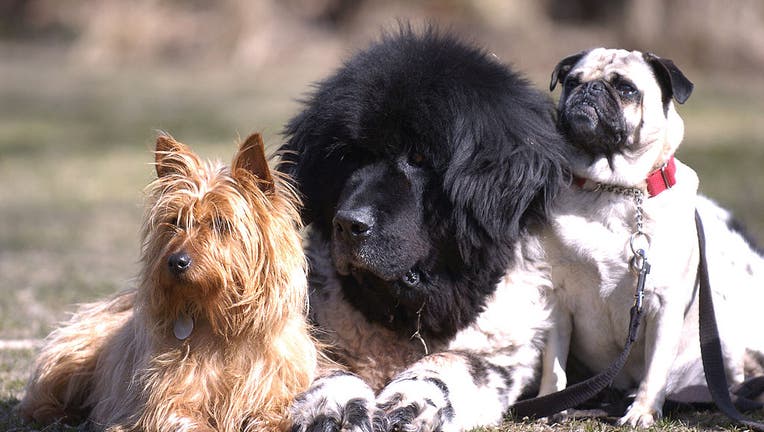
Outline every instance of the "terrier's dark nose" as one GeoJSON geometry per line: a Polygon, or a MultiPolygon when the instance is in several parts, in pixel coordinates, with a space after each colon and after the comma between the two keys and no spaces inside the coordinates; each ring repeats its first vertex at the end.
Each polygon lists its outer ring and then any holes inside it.
{"type": "Polygon", "coordinates": [[[333,220],[335,233],[339,236],[348,241],[359,241],[367,237],[371,234],[374,224],[374,218],[369,210],[365,209],[357,210],[341,210],[337,212],[333,220]]]}
{"type": "Polygon", "coordinates": [[[182,274],[187,271],[191,264],[191,258],[189,254],[185,251],[181,251],[173,254],[168,258],[168,265],[171,272],[177,276],[182,274]]]}

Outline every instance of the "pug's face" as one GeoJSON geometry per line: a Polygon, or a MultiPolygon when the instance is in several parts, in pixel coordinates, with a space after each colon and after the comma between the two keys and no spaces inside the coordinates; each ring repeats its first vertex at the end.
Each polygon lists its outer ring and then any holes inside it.
{"type": "Polygon", "coordinates": [[[552,74],[550,89],[554,89],[559,82],[563,86],[558,108],[558,124],[568,140],[593,165],[606,163],[611,172],[617,171],[619,166],[645,166],[648,171],[664,157],[668,158],[675,151],[683,137],[683,122],[676,112],[672,100],[682,103],[687,100],[692,89],[692,84],[671,61],[636,51],[599,48],[568,57],[559,63],[552,74]]]}

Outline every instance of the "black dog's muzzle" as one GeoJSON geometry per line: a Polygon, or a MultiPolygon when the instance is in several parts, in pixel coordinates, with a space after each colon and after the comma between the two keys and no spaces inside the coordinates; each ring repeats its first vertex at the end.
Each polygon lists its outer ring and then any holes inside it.
{"type": "Polygon", "coordinates": [[[359,208],[361,209],[343,210],[338,211],[333,219],[334,233],[338,240],[353,246],[369,237],[373,231],[375,223],[375,218],[372,212],[369,208],[359,208]]]}

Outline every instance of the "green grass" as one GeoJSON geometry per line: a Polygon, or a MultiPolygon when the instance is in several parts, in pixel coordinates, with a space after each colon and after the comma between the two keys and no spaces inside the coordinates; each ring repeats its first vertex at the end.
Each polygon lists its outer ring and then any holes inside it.
{"type": "MultiPolygon", "coordinates": [[[[0,61],[0,272],[0,340],[42,338],[80,302],[96,300],[130,284],[136,274],[143,195],[141,191],[153,176],[151,148],[156,129],[166,130],[207,157],[231,158],[237,137],[262,130],[269,145],[277,145],[282,124],[298,110],[295,99],[308,90],[308,83],[326,74],[326,70],[302,69],[240,72],[225,70],[188,71],[171,69],[91,71],[53,59],[31,56],[0,61]]],[[[733,209],[749,226],[754,235],[764,240],[764,171],[764,131],[758,118],[764,110],[764,85],[747,85],[744,91],[712,81],[698,83],[696,93],[681,110],[686,121],[687,137],[679,156],[699,171],[703,191],[733,209]]],[[[20,424],[10,411],[21,394],[35,351],[29,350],[0,350],[0,430],[36,430],[20,424]]],[[[666,420],[653,430],[672,431],[728,428],[721,416],[701,413],[666,420]]],[[[597,420],[573,421],[552,427],[540,422],[512,424],[497,430],[568,431],[605,431],[622,429],[597,420]]],[[[41,429],[48,431],[78,430],[58,425],[41,429]]]]}

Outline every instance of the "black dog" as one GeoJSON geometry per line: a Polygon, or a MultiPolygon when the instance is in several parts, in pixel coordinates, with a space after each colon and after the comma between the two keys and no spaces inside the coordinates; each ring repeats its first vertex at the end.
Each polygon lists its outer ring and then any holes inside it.
{"type": "Polygon", "coordinates": [[[350,59],[339,71],[321,83],[305,103],[305,110],[288,124],[281,169],[294,177],[305,200],[304,221],[312,224],[310,244],[312,316],[329,345],[332,357],[356,375],[337,373],[321,379],[294,404],[295,430],[368,430],[375,419],[375,429],[458,430],[499,422],[506,407],[524,392],[533,379],[547,316],[537,296],[545,280],[534,255],[533,229],[544,221],[547,205],[566,178],[562,140],[555,131],[552,102],[492,56],[430,28],[419,34],[406,27],[350,59]]]}

